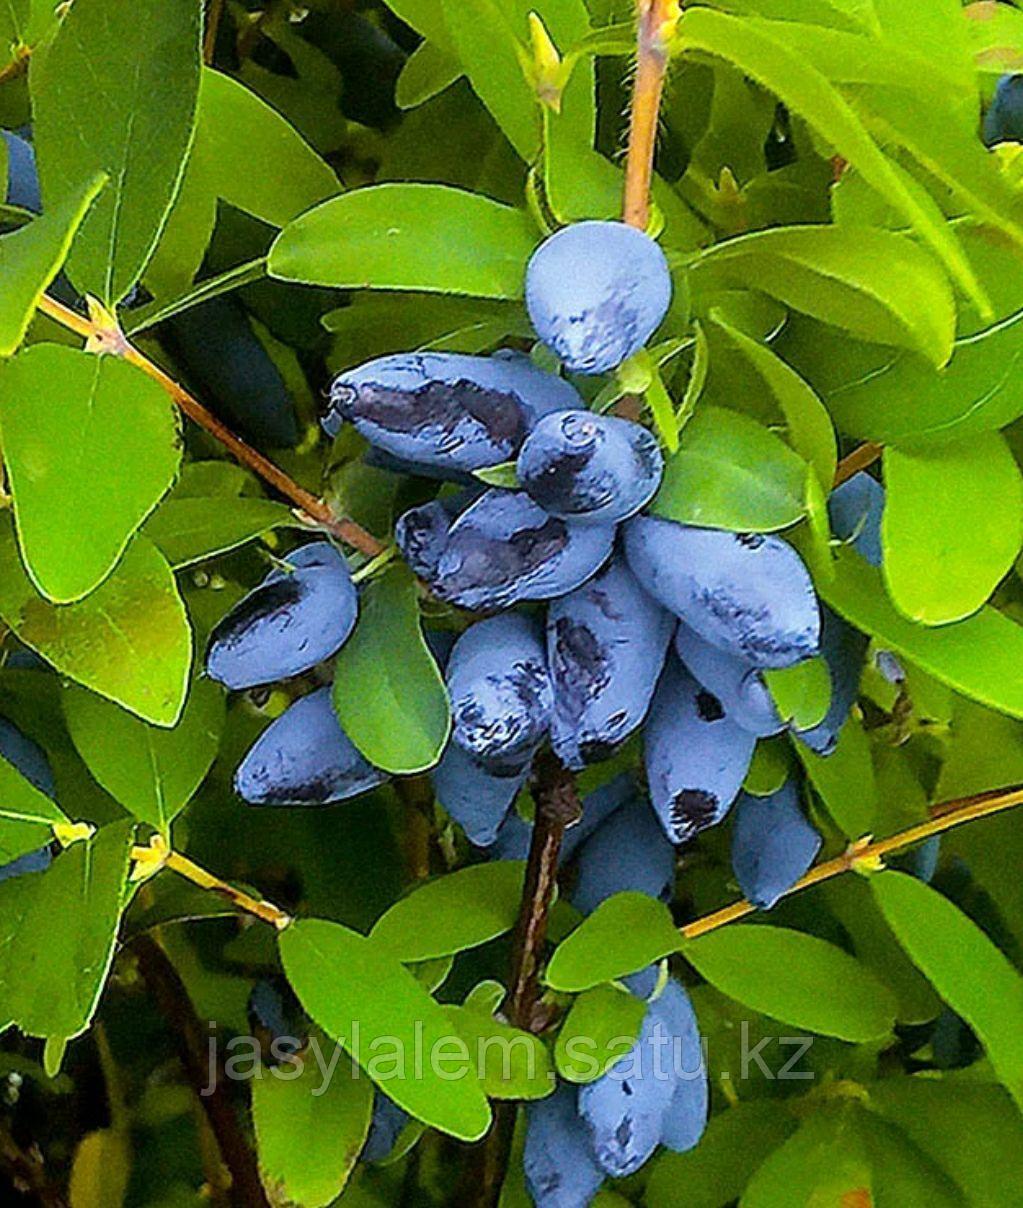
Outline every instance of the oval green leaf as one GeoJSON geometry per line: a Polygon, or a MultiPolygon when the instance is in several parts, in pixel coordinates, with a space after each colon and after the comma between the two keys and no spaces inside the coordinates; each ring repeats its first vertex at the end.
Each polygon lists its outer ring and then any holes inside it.
{"type": "Polygon", "coordinates": [[[559,1032],[555,1050],[555,1061],[559,1074],[570,1083],[587,1083],[596,1080],[616,1061],[626,1056],[639,1035],[646,1012],[646,1002],[626,990],[610,984],[594,986],[576,998],[559,1032]]]}
{"type": "Polygon", "coordinates": [[[420,630],[415,580],[405,568],[396,567],[387,571],[364,590],[356,629],[337,657],[332,699],[343,729],[362,753],[373,765],[395,774],[411,774],[428,769],[437,762],[450,733],[451,717],[445,685],[420,630]]]}
{"type": "Polygon", "coordinates": [[[458,1038],[447,1015],[400,963],[378,945],[339,924],[319,919],[304,919],[291,924],[279,937],[280,954],[285,973],[308,1014],[332,1038],[340,1044],[390,1098],[416,1118],[464,1141],[477,1141],[490,1127],[490,1110],[470,1062],[460,1066],[465,1074],[452,1078],[455,1064],[469,1048],[451,1043],[458,1038]]]}
{"type": "Polygon", "coordinates": [[[709,983],[732,999],[772,1018],[823,1035],[859,1043],[883,1039],[891,1034],[896,1016],[896,1002],[891,992],[864,966],[841,949],[814,936],[784,928],[760,925],[734,925],[685,943],[681,953],[709,983]]]}

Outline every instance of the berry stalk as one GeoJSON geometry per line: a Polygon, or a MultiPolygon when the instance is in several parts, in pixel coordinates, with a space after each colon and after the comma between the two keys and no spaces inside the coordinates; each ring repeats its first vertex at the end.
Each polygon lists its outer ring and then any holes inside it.
{"type": "Polygon", "coordinates": [[[623,206],[623,221],[643,231],[648,224],[651,183],[660,107],[668,59],[669,45],[680,16],[680,0],[638,0],[639,8],[637,47],[637,66],[631,110],[623,206]]]}

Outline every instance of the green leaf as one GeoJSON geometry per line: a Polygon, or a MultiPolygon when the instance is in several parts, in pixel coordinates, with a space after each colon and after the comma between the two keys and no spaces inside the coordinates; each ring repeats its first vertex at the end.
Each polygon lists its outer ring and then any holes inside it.
{"type": "Polygon", "coordinates": [[[544,1044],[537,1036],[494,1019],[490,1015],[467,1006],[447,1006],[445,1011],[457,1035],[463,1039],[473,1057],[473,1064],[482,1089],[488,1097],[507,1100],[532,1100],[544,1098],[553,1092],[556,1081],[550,1056],[544,1044]]]}
{"type": "Polygon", "coordinates": [[[76,747],[96,780],[139,821],[148,823],[167,837],[171,822],[189,801],[205,777],[217,753],[225,716],[224,692],[209,679],[198,678],[193,682],[183,713],[173,729],[154,727],[101,697],[77,687],[70,687],[63,696],[64,716],[76,747]]]}
{"type": "Polygon", "coordinates": [[[210,68],[203,68],[195,145],[188,175],[198,171],[214,196],[274,226],[282,227],[304,211],[340,192],[341,186],[333,170],[284,117],[238,80],[210,68]],[[258,162],[273,166],[269,172],[253,168],[258,162]]]}
{"type": "Polygon", "coordinates": [[[745,531],[773,531],[796,523],[804,515],[803,488],[806,465],[781,439],[751,417],[726,408],[702,406],[682,431],[679,451],[667,459],[663,481],[650,509],[654,514],[685,524],[745,531]]]}
{"type": "Polygon", "coordinates": [[[397,774],[413,774],[435,765],[446,742],[452,725],[445,683],[423,638],[419,623],[416,584],[408,570],[395,566],[369,585],[363,593],[357,627],[337,656],[332,700],[343,728],[361,753],[375,766],[397,774]]]}
{"type": "Polygon", "coordinates": [[[715,309],[711,314],[711,320],[735,349],[748,361],[767,394],[784,416],[793,449],[812,467],[823,490],[831,491],[837,462],[837,443],[831,419],[824,405],[805,381],[772,351],[729,324],[715,309]]]}
{"type": "Polygon", "coordinates": [[[1023,718],[1023,682],[1005,674],[1005,668],[1023,660],[1023,628],[988,605],[968,619],[940,628],[928,628],[905,619],[889,601],[879,572],[847,547],[836,552],[834,580],[827,582],[818,581],[817,588],[825,602],[857,628],[875,637],[879,645],[917,664],[923,670],[964,695],[1014,717],[1023,718]]]}
{"type": "Polygon", "coordinates": [[[518,916],[525,865],[522,861],[496,861],[464,868],[424,883],[389,908],[375,924],[370,938],[383,947],[395,958],[404,961],[420,961],[454,954],[480,945],[512,929],[518,916]]]}
{"type": "Polygon", "coordinates": [[[858,1132],[851,1104],[811,1114],[795,1133],[767,1158],[750,1180],[741,1199],[742,1208],[791,1208],[795,1204],[836,1206],[874,1204],[871,1169],[858,1132]]]}
{"type": "Polygon", "coordinates": [[[667,908],[657,900],[637,892],[624,892],[607,899],[572,932],[556,949],[546,970],[545,981],[553,990],[578,992],[636,971],[680,948],[682,940],[667,908]]]}
{"type": "Polygon", "coordinates": [[[191,3],[167,4],[160,0],[139,0],[127,6],[119,0],[90,0],[68,10],[54,38],[42,54],[32,55],[30,77],[35,139],[46,206],[103,172],[111,182],[85,219],[69,259],[69,274],[81,292],[94,294],[109,306],[124,297],[140,276],[152,252],[176,194],[192,138],[200,75],[200,5],[191,3]]]}
{"type": "Polygon", "coordinates": [[[0,867],[52,841],[54,824],[64,824],[70,821],[56,803],[37,789],[5,757],[0,757],[0,867]]]}
{"type": "Polygon", "coordinates": [[[869,741],[860,720],[854,715],[848,718],[839,734],[837,747],[828,756],[820,756],[798,741],[792,745],[804,766],[811,784],[823,801],[829,815],[848,840],[856,840],[874,832],[878,806],[878,793],[869,741]]]}
{"type": "MultiPolygon", "coordinates": [[[[676,45],[683,51],[702,52],[729,62],[771,91],[799,115],[861,173],[865,180],[902,212],[923,240],[932,248],[964,291],[984,308],[984,294],[951,228],[929,206],[923,205],[897,169],[889,161],[845,99],[811,63],[789,50],[784,41],[784,22],[775,30],[701,7],[684,12],[677,31],[676,45]]],[[[936,295],[926,297],[927,320],[919,321],[908,313],[914,302],[895,285],[891,286],[901,300],[897,312],[904,340],[911,336],[918,347],[921,339],[934,356],[944,344],[945,336],[936,295]]],[[[891,282],[890,262],[884,262],[884,273],[869,272],[874,289],[880,281],[891,282]]],[[[923,281],[928,279],[918,252],[899,251],[914,261],[923,281]]],[[[861,323],[869,307],[864,297],[863,308],[850,318],[861,323]]],[[[883,308],[872,316],[878,320],[883,308]]]]}
{"type": "Polygon", "coordinates": [[[133,534],[174,480],[181,458],[175,409],[161,386],[136,367],[116,357],[99,356],[51,343],[25,349],[0,371],[0,434],[14,502],[19,542],[28,572],[41,592],[59,604],[80,600],[104,581],[121,558],[133,534]]]}
{"type": "Polygon", "coordinates": [[[465,294],[484,298],[515,299],[522,296],[525,264],[538,239],[527,214],[481,196],[446,186],[430,184],[383,184],[360,189],[322,204],[285,227],[270,249],[268,264],[271,275],[286,280],[348,288],[375,288],[465,294]]]}
{"type": "Polygon", "coordinates": [[[943,999],[967,1021],[982,1042],[998,1078],[1017,1102],[1023,1108],[1023,979],[989,938],[957,907],[921,881],[905,874],[887,870],[871,879],[875,900],[910,958],[927,977],[943,999]]]}
{"type": "Polygon", "coordinates": [[[238,548],[276,529],[297,525],[295,517],[286,505],[271,500],[256,498],[172,497],[163,502],[146,523],[145,535],[154,542],[176,570],[238,548]]]}
{"type": "Polygon", "coordinates": [[[0,299],[0,356],[11,356],[24,339],[38,302],[63,263],[75,234],[90,206],[103,187],[106,178],[97,176],[87,187],[67,195],[61,203],[19,229],[0,236],[0,276],[4,281],[4,289],[0,299]]]}
{"type": "Polygon", "coordinates": [[[792,763],[790,745],[784,737],[778,737],[758,740],[750,767],[743,785],[743,790],[751,795],[763,797],[771,795],[780,789],[788,779],[792,763]]]}
{"type": "Polygon", "coordinates": [[[1018,1187],[1023,1185],[1023,1122],[1009,1097],[997,1086],[901,1077],[869,1085],[870,1106],[903,1133],[935,1162],[966,1194],[967,1202],[979,1208],[1001,1208],[1012,1201],[1018,1187]],[[969,1134],[964,1134],[963,1120],[970,1120],[969,1134]]]}
{"type": "Polygon", "coordinates": [[[287,977],[310,1017],[344,1048],[395,1102],[420,1120],[464,1141],[478,1140],[490,1126],[490,1107],[467,1063],[467,1046],[453,1045],[452,1027],[445,1013],[422,988],[414,977],[379,945],[338,924],[319,919],[304,919],[291,924],[279,937],[280,954],[287,977]],[[452,1078],[456,1059],[463,1076],[452,1078]]]}
{"type": "Polygon", "coordinates": [[[978,611],[1016,560],[1023,542],[1023,476],[1004,438],[998,433],[988,433],[936,448],[915,450],[886,449],[884,456],[886,499],[882,529],[885,581],[895,606],[911,620],[934,626],[960,620],[978,611]]]}
{"type": "Polygon", "coordinates": [[[59,1045],[87,1030],[113,958],[116,935],[128,873],[134,822],[124,821],[103,828],[88,840],[78,842],[59,855],[45,872],[0,883],[0,1016],[13,1021],[25,1035],[47,1039],[59,1045]]]}
{"type": "Polygon", "coordinates": [[[407,110],[418,107],[451,85],[463,72],[461,63],[430,42],[422,42],[407,59],[395,86],[395,101],[399,108],[407,110]]]}
{"type": "Polygon", "coordinates": [[[576,998],[559,1032],[555,1050],[555,1060],[559,1074],[568,1082],[589,1083],[600,1077],[618,1060],[627,1055],[640,1032],[646,1011],[646,1003],[626,990],[610,984],[602,984],[585,991],[576,998]]]}
{"type": "Polygon", "coordinates": [[[307,1208],[325,1208],[344,1190],[368,1134],[373,1106],[373,1086],[346,1057],[326,1073],[308,1052],[296,1065],[287,1063],[269,1068],[261,1066],[252,1084],[252,1111],[260,1170],[268,1184],[279,1188],[284,1197],[307,1208]]]}
{"type": "Polygon", "coordinates": [[[481,468],[473,472],[475,477],[489,485],[515,490],[520,486],[518,479],[516,461],[508,461],[494,466],[481,468]]]}
{"type": "Polygon", "coordinates": [[[799,729],[809,729],[819,724],[827,714],[831,698],[831,678],[826,662],[818,656],[787,668],[768,670],[764,671],[764,678],[782,720],[790,721],[799,729]]]}
{"type": "Polygon", "coordinates": [[[948,281],[935,259],[905,236],[891,232],[834,226],[800,226],[759,231],[723,242],[701,253],[691,270],[694,290],[731,286],[758,289],[788,306],[852,333],[861,339],[913,349],[940,367],[952,356],[956,319],[955,299],[948,281]]]}
{"type": "Polygon", "coordinates": [[[687,1208],[720,1208],[739,1199],[753,1173],[795,1130],[796,1122],[781,1102],[756,1100],[738,1102],[712,1117],[698,1145],[683,1155],[665,1152],[652,1163],[644,1198],[647,1208],[676,1208],[683,1202],[687,1208]]]}
{"type": "Polygon", "coordinates": [[[71,679],[120,704],[143,719],[161,726],[174,726],[184,705],[192,653],[191,629],[170,568],[158,551],[143,538],[136,538],[113,575],[84,601],[64,606],[54,606],[38,596],[20,564],[13,530],[0,526],[0,616],[19,639],[71,679]]]}
{"type": "Polygon", "coordinates": [[[859,1043],[884,1039],[891,1034],[896,1014],[895,996],[870,971],[844,951],[810,934],[773,926],[740,924],[721,929],[683,944],[682,954],[708,982],[727,996],[774,1019],[821,1034],[859,1043]]]}

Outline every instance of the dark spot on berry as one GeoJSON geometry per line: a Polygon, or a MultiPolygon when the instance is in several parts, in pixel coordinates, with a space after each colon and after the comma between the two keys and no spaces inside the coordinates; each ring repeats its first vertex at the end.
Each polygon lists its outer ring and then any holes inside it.
{"type": "Polygon", "coordinates": [[[754,550],[760,548],[763,544],[765,539],[762,534],[754,533],[736,533],[735,538],[740,544],[749,549],[754,550]]]}
{"type": "Polygon", "coordinates": [[[231,646],[245,634],[253,624],[264,621],[277,613],[284,612],[298,605],[303,595],[302,581],[297,575],[291,574],[279,580],[269,583],[246,596],[212,631],[209,646],[231,646]]]}
{"type": "Polygon", "coordinates": [[[716,795],[700,789],[684,789],[675,796],[670,809],[670,824],[681,842],[713,823],[717,815],[719,803],[716,795]]]}
{"type": "Polygon", "coordinates": [[[720,721],[725,715],[723,708],[717,697],[702,689],[696,696],[696,707],[700,719],[706,722],[720,721]]]}

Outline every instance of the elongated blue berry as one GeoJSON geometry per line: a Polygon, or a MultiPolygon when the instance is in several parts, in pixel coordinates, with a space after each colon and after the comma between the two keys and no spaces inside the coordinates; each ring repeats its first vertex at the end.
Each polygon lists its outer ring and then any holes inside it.
{"type": "Polygon", "coordinates": [[[984,141],[989,147],[1004,142],[1023,142],[1023,75],[1009,73],[1001,76],[998,82],[994,99],[985,116],[983,128],[984,141]]]}
{"type": "Polygon", "coordinates": [[[657,899],[664,899],[673,887],[675,878],[675,850],[666,838],[648,802],[638,795],[610,816],[583,845],[578,855],[578,875],[572,898],[573,905],[584,915],[591,913],[606,899],[618,893],[628,891],[640,892],[657,899]]]}
{"type": "Polygon", "coordinates": [[[51,766],[46,755],[40,746],[6,718],[0,717],[0,755],[15,767],[17,771],[39,791],[52,799],[56,799],[56,786],[51,766]]]}
{"type": "Polygon", "coordinates": [[[671,1060],[675,1086],[670,1102],[663,1117],[661,1143],[676,1152],[686,1152],[697,1144],[706,1127],[709,1107],[709,1085],[698,1022],[688,995],[678,982],[669,980],[658,998],[651,1004],[650,1011],[660,1020],[671,1039],[671,1060]]]}
{"type": "Polygon", "coordinates": [[[741,794],[734,811],[731,854],[733,870],[744,896],[759,909],[770,909],[800,879],[813,863],[822,845],[822,838],[805,816],[800,804],[798,786],[791,778],[774,794],[763,797],[741,794]]]}
{"type": "Polygon", "coordinates": [[[663,459],[655,437],[648,430],[632,421],[587,411],[574,410],[550,414],[539,421],[525,441],[517,461],[517,477],[530,497],[549,513],[584,523],[616,523],[636,513],[655,495],[663,473],[663,459]]]}
{"type": "Polygon", "coordinates": [[[4,865],[0,866],[0,883],[9,880],[31,873],[44,872],[52,862],[52,854],[49,846],[45,846],[27,853],[4,865]]]}
{"type": "Polygon", "coordinates": [[[451,741],[432,773],[433,787],[438,800],[465,832],[470,842],[479,847],[488,847],[495,842],[498,832],[526,779],[529,769],[528,762],[520,768],[485,769],[456,743],[451,741]]]}
{"type": "Polygon", "coordinates": [[[818,604],[809,573],[796,552],[779,537],[683,526],[672,521],[638,515],[624,525],[625,549],[631,567],[643,588],[707,641],[757,667],[776,668],[788,666],[817,654],[820,624],[818,604]]]}
{"type": "Polygon", "coordinates": [[[589,1130],[597,1164],[612,1177],[624,1177],[641,1169],[661,1140],[664,1118],[675,1091],[670,1036],[659,1013],[648,1007],[639,1036],[631,1050],[598,1079],[581,1087],[579,1093],[579,1110],[589,1130]]]}
{"type": "Polygon", "coordinates": [[[549,605],[547,627],[548,656],[554,691],[552,745],[565,765],[577,769],[594,760],[605,758],[643,722],[663,666],[675,619],[643,591],[623,558],[615,558],[592,580],[549,605]]]}
{"type": "Polygon", "coordinates": [[[774,735],[784,729],[784,723],[778,713],[760,670],[747,662],[711,644],[683,623],[679,625],[675,635],[675,650],[682,662],[702,687],[717,697],[729,718],[744,729],[758,737],[774,735]]]}
{"type": "Polygon", "coordinates": [[[552,1096],[528,1104],[526,1108],[527,1127],[523,1161],[526,1184],[536,1208],[587,1208],[604,1180],[604,1174],[594,1159],[587,1129],[578,1113],[575,1087],[563,1084],[552,1096]]]}
{"type": "Polygon", "coordinates": [[[297,700],[267,727],[247,754],[236,772],[235,789],[245,801],[255,805],[321,805],[346,799],[380,786],[388,777],[367,762],[341,728],[332,705],[330,686],[325,686],[297,700]]]}
{"type": "MultiPolygon", "coordinates": [[[[559,864],[569,861],[580,847],[596,832],[603,822],[637,796],[641,791],[630,773],[622,773],[585,796],[582,803],[582,817],[565,830],[559,854],[559,864]]],[[[488,855],[493,859],[524,859],[528,856],[533,830],[532,824],[523,819],[513,810],[501,826],[494,844],[489,848],[488,855]]]]}
{"type": "Polygon", "coordinates": [[[472,471],[515,458],[535,420],[550,410],[581,406],[580,396],[569,383],[534,366],[527,358],[470,356],[452,353],[414,353],[385,356],[338,375],[331,385],[331,409],[323,424],[328,434],[335,435],[343,421],[351,422],[370,444],[404,461],[447,471],[472,471]]]}
{"type": "Polygon", "coordinates": [[[532,755],[548,731],[553,703],[542,629],[532,617],[507,612],[480,622],[463,633],[452,650],[446,675],[452,711],[452,739],[483,766],[520,766],[532,755]]]}
{"type": "Polygon", "coordinates": [[[657,690],[645,730],[647,775],[653,806],[670,841],[677,844],[689,840],[700,831],[721,822],[738,793],[748,771],[756,739],[729,719],[717,698],[703,688],[676,661],[670,658],[657,690]]]}
{"type": "Polygon", "coordinates": [[[361,1155],[362,1160],[372,1162],[381,1161],[390,1154],[401,1133],[410,1120],[409,1115],[380,1090],[375,1089],[371,1125],[361,1155]]]}
{"type": "Polygon", "coordinates": [[[574,372],[594,374],[610,371],[641,349],[665,317],[671,300],[672,284],[667,262],[658,244],[646,234],[622,223],[611,221],[585,221],[564,228],[548,238],[532,256],[526,274],[526,306],[538,337],[574,372]]]}
{"type": "Polygon", "coordinates": [[[32,144],[10,131],[4,130],[0,132],[6,145],[7,171],[5,203],[37,214],[42,210],[40,187],[35,154],[32,144]]]}
{"type": "Polygon", "coordinates": [[[208,675],[232,689],[242,689],[293,676],[309,669],[336,652],[349,636],[357,618],[358,598],[345,559],[327,542],[314,542],[287,555],[292,570],[274,570],[221,620],[212,632],[207,653],[206,667],[208,675]]]}
{"type": "Polygon", "coordinates": [[[839,735],[857,698],[869,642],[869,637],[856,629],[824,605],[822,609],[821,654],[827,666],[831,683],[831,695],[828,710],[823,720],[816,726],[804,731],[795,730],[795,737],[821,756],[831,754],[837,746],[839,735]]]}
{"type": "Polygon", "coordinates": [[[829,499],[829,517],[834,534],[842,540],[851,542],[852,546],[867,562],[876,567],[882,563],[881,525],[885,499],[884,487],[864,471],[861,471],[836,488],[829,499]]]}
{"type": "Polygon", "coordinates": [[[441,598],[471,610],[497,610],[521,601],[553,598],[567,593],[591,577],[609,557],[615,535],[613,526],[580,525],[546,514],[522,492],[489,490],[453,523],[430,584],[441,598]]]}

